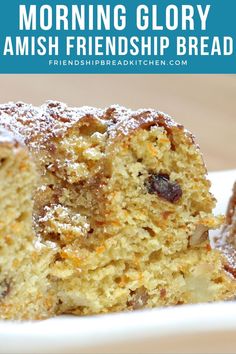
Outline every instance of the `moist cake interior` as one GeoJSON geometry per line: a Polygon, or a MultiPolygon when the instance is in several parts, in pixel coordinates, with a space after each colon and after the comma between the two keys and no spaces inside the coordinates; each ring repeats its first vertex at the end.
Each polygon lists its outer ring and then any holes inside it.
{"type": "MultiPolygon", "coordinates": [[[[103,111],[85,108],[80,113],[80,119],[71,122],[67,108],[59,103],[52,102],[43,106],[43,110],[60,126],[66,126],[65,130],[42,140],[43,134],[24,135],[23,121],[30,125],[30,108],[26,104],[17,108],[12,126],[20,133],[27,147],[22,149],[21,154],[29,154],[16,159],[18,164],[11,160],[10,151],[8,168],[1,167],[1,179],[6,180],[6,187],[1,183],[1,187],[9,196],[9,210],[0,203],[3,209],[1,225],[5,225],[8,219],[9,228],[1,233],[1,259],[5,259],[1,269],[1,283],[0,316],[5,317],[41,318],[61,313],[92,314],[179,304],[213,301],[231,298],[235,293],[235,280],[224,270],[223,259],[219,252],[211,249],[208,238],[208,230],[219,227],[223,219],[213,216],[212,211],[216,203],[209,191],[210,184],[206,177],[206,169],[201,155],[190,134],[163,114],[152,110],[135,112],[115,106],[103,111]],[[9,305],[13,305],[18,297],[20,315],[15,314],[9,305]],[[12,264],[17,261],[20,265],[11,276],[12,264]],[[9,235],[14,235],[13,245],[7,245],[9,235]],[[11,229],[16,222],[19,228],[19,234],[11,229]],[[4,177],[8,170],[14,174],[12,178],[4,177]]],[[[2,114],[12,117],[12,112],[5,107],[2,114]]]]}
{"type": "Polygon", "coordinates": [[[0,237],[0,318],[41,318],[55,307],[53,302],[50,303],[51,298],[51,286],[49,282],[49,265],[52,261],[53,249],[52,244],[44,245],[39,242],[33,229],[33,220],[32,216],[33,204],[32,195],[38,182],[34,165],[26,149],[21,146],[21,142],[16,139],[7,131],[0,129],[0,237]]]}

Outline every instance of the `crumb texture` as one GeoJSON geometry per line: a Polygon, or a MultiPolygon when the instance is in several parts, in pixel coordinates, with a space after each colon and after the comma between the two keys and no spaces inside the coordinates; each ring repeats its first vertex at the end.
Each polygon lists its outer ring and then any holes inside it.
{"type": "Polygon", "coordinates": [[[83,315],[191,303],[223,300],[232,298],[236,292],[235,280],[225,267],[225,260],[218,250],[211,249],[208,238],[208,230],[220,227],[222,219],[211,214],[216,202],[209,191],[210,184],[206,177],[206,169],[200,152],[191,134],[165,114],[154,110],[143,110],[133,111],[116,105],[104,110],[88,107],[72,108],[58,102],[50,101],[40,107],[35,107],[22,103],[12,103],[0,106],[0,222],[0,318],[42,318],[63,313],[83,315]]]}

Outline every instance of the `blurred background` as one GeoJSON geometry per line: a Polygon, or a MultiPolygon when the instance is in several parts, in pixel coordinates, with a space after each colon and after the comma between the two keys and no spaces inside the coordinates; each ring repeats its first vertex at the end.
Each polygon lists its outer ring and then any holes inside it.
{"type": "Polygon", "coordinates": [[[195,135],[203,153],[207,166],[210,171],[236,168],[236,75],[0,75],[0,103],[19,100],[38,105],[49,99],[64,101],[66,104],[77,106],[88,105],[100,107],[105,107],[115,103],[135,109],[140,108],[156,108],[173,116],[177,122],[181,123],[195,135]]]}

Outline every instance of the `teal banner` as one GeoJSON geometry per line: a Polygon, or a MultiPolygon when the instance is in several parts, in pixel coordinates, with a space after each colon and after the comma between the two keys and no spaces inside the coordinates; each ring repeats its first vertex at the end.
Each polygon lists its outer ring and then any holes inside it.
{"type": "Polygon", "coordinates": [[[92,0],[88,1],[70,0],[65,1],[49,0],[30,1],[26,0],[1,1],[0,14],[0,73],[124,73],[222,73],[236,73],[236,0],[202,0],[182,1],[178,0],[120,1],[105,1],[92,0]]]}

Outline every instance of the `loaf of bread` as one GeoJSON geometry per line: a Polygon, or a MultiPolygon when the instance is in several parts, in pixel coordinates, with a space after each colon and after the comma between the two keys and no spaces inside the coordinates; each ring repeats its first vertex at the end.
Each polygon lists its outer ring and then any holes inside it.
{"type": "Polygon", "coordinates": [[[216,239],[216,244],[220,251],[225,255],[226,261],[225,265],[225,269],[229,272],[236,278],[236,181],[233,187],[233,192],[229,202],[227,211],[226,216],[226,222],[222,229],[220,236],[216,239]]]}
{"type": "Polygon", "coordinates": [[[207,231],[220,227],[222,219],[211,214],[216,202],[209,191],[210,183],[206,177],[206,169],[200,152],[191,134],[165,114],[151,109],[134,111],[118,106],[112,106],[105,110],[88,107],[71,108],[62,103],[51,101],[39,107],[17,102],[0,106],[0,279],[0,317],[5,319],[38,319],[64,313],[84,315],[189,303],[214,301],[234,298],[236,291],[236,284],[232,275],[225,270],[225,260],[218,250],[211,249],[207,231]]]}

